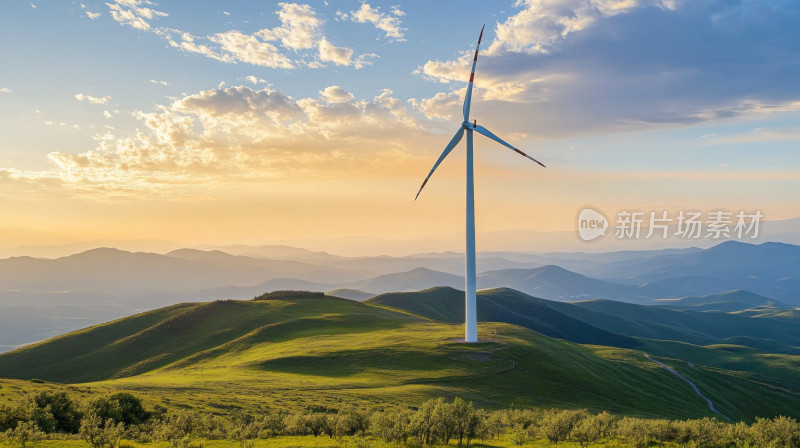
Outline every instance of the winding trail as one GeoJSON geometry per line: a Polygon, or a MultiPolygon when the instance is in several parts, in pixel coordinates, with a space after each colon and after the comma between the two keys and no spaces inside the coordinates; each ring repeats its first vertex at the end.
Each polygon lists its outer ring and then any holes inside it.
{"type": "Polygon", "coordinates": [[[649,360],[657,364],[663,368],[667,370],[690,385],[696,394],[706,401],[710,410],[715,413],[721,416],[730,422],[731,420],[728,416],[722,413],[715,409],[713,402],[707,397],[701,393],[698,387],[692,381],[680,374],[672,368],[663,363],[658,361],[654,359],[648,354],[644,352],[644,357],[649,360]]]}

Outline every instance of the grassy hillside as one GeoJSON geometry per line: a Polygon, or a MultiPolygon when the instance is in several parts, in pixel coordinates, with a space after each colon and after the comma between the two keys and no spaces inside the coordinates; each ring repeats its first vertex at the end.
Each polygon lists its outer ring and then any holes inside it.
{"type": "Polygon", "coordinates": [[[664,309],[660,307],[645,306],[605,300],[594,300],[574,303],[579,307],[619,318],[613,322],[605,318],[597,320],[586,315],[586,321],[596,326],[629,335],[660,339],[671,339],[706,344],[718,342],[728,338],[743,336],[773,341],[791,347],[800,347],[800,322],[789,319],[774,319],[759,315],[753,316],[723,313],[664,309]],[[629,326],[625,331],[619,330],[619,319],[632,323],[640,324],[636,330],[629,326]]]}
{"type": "MultiPolygon", "coordinates": [[[[554,309],[551,301],[534,298],[518,291],[506,288],[478,291],[478,320],[485,322],[504,322],[532,329],[548,336],[564,339],[574,342],[632,348],[639,344],[636,340],[598,328],[554,309]]],[[[461,323],[464,319],[464,292],[452,288],[439,287],[412,293],[389,293],[370,298],[367,303],[384,305],[403,310],[439,321],[450,323],[461,323]]]]}
{"type": "Polygon", "coordinates": [[[791,306],[764,296],[741,290],[735,290],[723,293],[703,296],[690,296],[677,298],[663,299],[657,299],[653,301],[654,304],[674,309],[681,309],[697,311],[732,312],[749,310],[755,308],[763,308],[769,310],[781,311],[793,309],[791,306]]]}
{"type": "MultiPolygon", "coordinates": [[[[461,396],[487,407],[525,406],[578,407],[636,415],[681,418],[711,415],[705,404],[684,382],[644,358],[640,351],[579,344],[551,338],[523,327],[502,323],[482,324],[479,330],[489,341],[468,345],[452,341],[462,336],[463,326],[436,322],[374,303],[366,304],[331,297],[289,298],[273,300],[233,301],[178,305],[93,327],[0,356],[0,377],[79,383],[82,390],[127,390],[166,405],[214,410],[249,407],[299,408],[315,405],[335,405],[343,401],[416,404],[433,396],[461,396]]],[[[700,367],[691,370],[693,379],[709,388],[711,400],[720,400],[720,411],[737,418],[799,413],[800,395],[794,391],[763,383],[736,372],[700,367]]],[[[511,314],[513,303],[497,300],[497,306],[508,305],[511,314]]],[[[584,323],[580,330],[595,331],[584,323]]],[[[441,289],[442,298],[453,292],[441,289]]],[[[601,331],[601,337],[618,337],[601,331]]]]}
{"type": "MultiPolygon", "coordinates": [[[[507,288],[478,291],[477,306],[479,322],[505,322],[526,327],[547,335],[576,342],[630,348],[636,348],[639,343],[636,338],[680,341],[701,345],[726,343],[746,345],[760,350],[800,355],[800,321],[792,321],[789,310],[778,313],[763,312],[753,315],[687,311],[604,300],[596,300],[566,303],[541,299],[507,288]]],[[[463,292],[450,288],[432,288],[424,291],[408,293],[389,293],[369,299],[368,303],[380,304],[400,309],[436,320],[453,323],[462,322],[464,313],[463,292]]]]}

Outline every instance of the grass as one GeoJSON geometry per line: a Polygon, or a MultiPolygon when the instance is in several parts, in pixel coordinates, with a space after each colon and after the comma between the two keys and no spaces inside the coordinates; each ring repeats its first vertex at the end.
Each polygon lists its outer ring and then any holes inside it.
{"type": "MultiPolygon", "coordinates": [[[[374,408],[398,404],[415,406],[430,398],[459,396],[487,408],[523,407],[582,408],[643,417],[690,418],[713,416],[701,399],[682,381],[644,358],[640,350],[594,345],[584,345],[550,337],[521,326],[504,323],[482,323],[478,331],[488,340],[474,345],[453,342],[464,335],[462,325],[438,322],[385,306],[326,297],[248,301],[227,301],[177,305],[93,327],[0,356],[0,376],[18,378],[14,380],[0,380],[0,404],[29,390],[66,389],[87,395],[126,390],[144,398],[146,404],[215,412],[273,409],[299,410],[316,404],[336,408],[345,402],[374,408]],[[31,378],[45,379],[45,384],[30,383],[31,378]]],[[[800,399],[795,389],[732,369],[703,367],[687,373],[725,413],[736,419],[752,420],[755,416],[798,415],[800,399]]],[[[720,356],[733,356],[730,352],[702,348],[720,356]]],[[[752,354],[736,354],[746,360],[755,359],[752,354]]],[[[797,372],[797,365],[788,363],[789,372],[797,372]]],[[[585,329],[578,320],[571,329],[585,329]]],[[[511,311],[511,302],[497,302],[502,305],[511,311]]],[[[652,343],[653,354],[663,356],[652,343]]]]}

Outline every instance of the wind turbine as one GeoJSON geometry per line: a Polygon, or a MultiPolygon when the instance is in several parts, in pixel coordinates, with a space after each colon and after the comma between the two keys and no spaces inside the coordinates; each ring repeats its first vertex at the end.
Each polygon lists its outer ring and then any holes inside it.
{"type": "Polygon", "coordinates": [[[416,200],[435,170],[460,141],[466,130],[467,138],[466,189],[466,273],[465,296],[465,342],[477,342],[476,289],[476,260],[475,237],[474,196],[473,156],[473,130],[511,149],[544,167],[542,163],[501,139],[484,127],[477,124],[477,120],[470,122],[469,117],[473,84],[479,48],[485,24],[481,30],[473,61],[472,68],[466,92],[463,108],[463,122],[436,162],[428,175],[423,182],[414,200],[416,200]]]}

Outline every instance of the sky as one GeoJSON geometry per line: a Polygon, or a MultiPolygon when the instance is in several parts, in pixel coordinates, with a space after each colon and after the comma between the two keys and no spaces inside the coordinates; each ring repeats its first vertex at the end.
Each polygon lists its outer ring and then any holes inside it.
{"type": "Polygon", "coordinates": [[[160,239],[191,244],[305,244],[343,238],[367,252],[377,239],[445,242],[436,248],[460,249],[464,226],[464,145],[444,160],[416,202],[416,190],[458,126],[471,59],[481,26],[486,25],[475,81],[471,117],[547,165],[545,169],[488,140],[476,137],[476,205],[478,234],[526,229],[537,232],[572,231],[579,211],[587,206],[613,216],[620,210],[759,210],[768,221],[800,217],[800,3],[789,0],[656,0],[326,1],[305,3],[115,0],[104,2],[6,1],[0,5],[0,247],[96,240],[160,239]]]}

